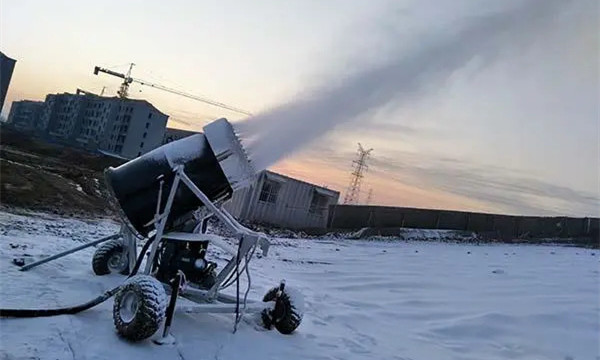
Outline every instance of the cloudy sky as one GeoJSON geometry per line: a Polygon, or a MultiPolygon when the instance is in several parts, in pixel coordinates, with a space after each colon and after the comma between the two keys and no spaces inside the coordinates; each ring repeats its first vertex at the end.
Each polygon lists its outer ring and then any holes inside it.
{"type": "Polygon", "coordinates": [[[91,74],[95,64],[126,72],[128,62],[137,63],[132,75],[241,107],[256,115],[249,118],[140,86],[132,86],[132,97],[148,99],[173,118],[169,126],[196,129],[218,116],[236,121],[241,132],[255,141],[248,143],[259,163],[270,168],[345,192],[358,141],[374,149],[362,191],[372,188],[374,204],[458,209],[521,214],[599,216],[599,41],[598,6],[596,0],[404,1],[289,0],[285,1],[62,1],[4,0],[0,2],[0,50],[18,61],[6,101],[43,98],[48,93],[74,91],[77,87],[98,92],[106,85],[106,94],[115,94],[119,79],[91,74]]]}

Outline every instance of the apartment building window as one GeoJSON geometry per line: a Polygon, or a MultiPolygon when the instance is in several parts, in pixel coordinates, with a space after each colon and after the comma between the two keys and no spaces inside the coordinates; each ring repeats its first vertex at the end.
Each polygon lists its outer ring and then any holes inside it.
{"type": "Polygon", "coordinates": [[[147,137],[147,133],[145,132],[143,135],[143,139],[145,139],[147,137]]]}
{"type": "Polygon", "coordinates": [[[148,129],[150,125],[150,124],[148,121],[146,124],[146,129],[148,129]]]}
{"type": "Polygon", "coordinates": [[[152,113],[149,113],[148,115],[148,119],[151,119],[152,117],[152,113]]]}
{"type": "Polygon", "coordinates": [[[278,193],[281,187],[281,183],[271,180],[265,179],[260,194],[259,201],[273,204],[276,203],[278,193]]]}
{"type": "Polygon", "coordinates": [[[143,148],[144,144],[144,142],[141,142],[140,144],[140,148],[143,148]]]}

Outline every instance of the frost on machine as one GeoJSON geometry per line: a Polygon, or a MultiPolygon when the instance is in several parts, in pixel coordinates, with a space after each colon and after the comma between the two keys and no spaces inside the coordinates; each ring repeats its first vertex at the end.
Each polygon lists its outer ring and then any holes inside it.
{"type": "MultiPolygon", "coordinates": [[[[181,296],[197,304],[191,308],[186,308],[186,312],[235,314],[234,332],[243,315],[247,313],[259,313],[265,328],[274,327],[283,334],[290,334],[301,324],[303,313],[302,295],[282,282],[267,293],[261,301],[247,299],[248,290],[240,295],[239,279],[245,274],[250,281],[248,264],[257,249],[266,255],[270,243],[264,234],[252,231],[239,224],[221,205],[231,197],[234,190],[250,184],[255,176],[255,171],[230,123],[224,118],[204,126],[204,134],[197,134],[162,146],[122,165],[105,171],[105,176],[113,200],[119,209],[123,224],[119,240],[112,236],[92,243],[105,242],[96,251],[92,263],[96,275],[111,273],[129,274],[127,281],[122,285],[79,307],[36,310],[2,309],[1,316],[45,316],[77,312],[90,308],[114,295],[113,320],[119,335],[131,341],[139,341],[150,337],[162,328],[162,337],[156,342],[163,343],[173,340],[169,333],[177,298],[181,296]],[[215,217],[234,233],[237,247],[233,247],[220,236],[206,233],[206,223],[210,217],[215,217]],[[232,257],[222,269],[206,257],[208,246],[217,246],[232,257]],[[234,284],[236,288],[236,296],[226,295],[221,291],[234,284]],[[138,256],[136,252],[136,239],[144,239],[145,243],[138,256]],[[198,208],[204,208],[209,215],[202,218],[198,215],[198,208]],[[169,299],[164,289],[170,290],[169,299]]],[[[88,246],[87,245],[56,255],[53,259],[88,246]]],[[[38,265],[30,264],[27,268],[38,265]]]]}

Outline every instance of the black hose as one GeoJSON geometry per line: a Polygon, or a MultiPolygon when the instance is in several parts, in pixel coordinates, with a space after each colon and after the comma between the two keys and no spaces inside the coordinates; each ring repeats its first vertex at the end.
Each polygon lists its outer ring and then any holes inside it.
{"type": "Polygon", "coordinates": [[[236,257],[236,264],[235,271],[237,276],[236,277],[236,299],[235,316],[235,320],[233,333],[236,333],[238,324],[240,320],[239,311],[239,272],[240,254],[240,250],[241,250],[244,238],[242,237],[240,240],[236,257]]]}
{"type": "MultiPolygon", "coordinates": [[[[227,288],[233,284],[238,279],[232,279],[232,278],[235,274],[235,272],[232,272],[224,282],[223,280],[223,285],[219,288],[222,290],[227,288]]],[[[245,262],[240,273],[244,272],[247,268],[248,264],[252,257],[256,249],[256,245],[251,252],[244,258],[245,262]]]]}
{"type": "MultiPolygon", "coordinates": [[[[82,304],[68,307],[53,309],[0,309],[0,317],[32,318],[35,317],[47,317],[61,315],[72,315],[89,309],[102,303],[118,293],[123,285],[119,285],[119,286],[107,291],[94,299],[82,304]]],[[[142,262],[144,256],[155,237],[153,236],[145,243],[128,278],[128,279],[136,275],[142,262]]]]}
{"type": "Polygon", "coordinates": [[[22,318],[45,317],[69,314],[75,314],[91,308],[105,301],[117,293],[121,289],[121,285],[110,290],[90,301],[80,305],[69,307],[54,309],[0,309],[0,317],[13,317],[22,318]]]}
{"type": "Polygon", "coordinates": [[[135,275],[136,275],[141,265],[144,256],[152,242],[155,240],[155,236],[151,236],[146,242],[142,248],[135,265],[130,274],[127,278],[130,278],[135,275]]]}

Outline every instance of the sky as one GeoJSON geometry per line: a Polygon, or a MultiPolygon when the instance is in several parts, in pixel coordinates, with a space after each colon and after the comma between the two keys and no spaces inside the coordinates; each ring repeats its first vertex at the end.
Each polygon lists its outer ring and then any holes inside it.
{"type": "Polygon", "coordinates": [[[600,171],[599,88],[599,10],[596,0],[548,1],[535,0],[477,1],[388,0],[358,1],[334,0],[242,1],[65,1],[1,0],[0,5],[0,51],[18,60],[6,100],[43,99],[47,93],[72,92],[77,88],[114,95],[120,79],[91,73],[95,64],[125,73],[129,62],[134,62],[133,76],[197,94],[247,110],[255,116],[238,114],[139,85],[131,86],[131,97],[146,99],[172,117],[168,126],[198,130],[214,118],[226,117],[261,140],[251,148],[272,158],[264,163],[273,170],[338,190],[345,195],[358,142],[373,150],[362,186],[362,203],[369,188],[373,189],[372,204],[465,210],[531,215],[599,216],[600,171]]]}

